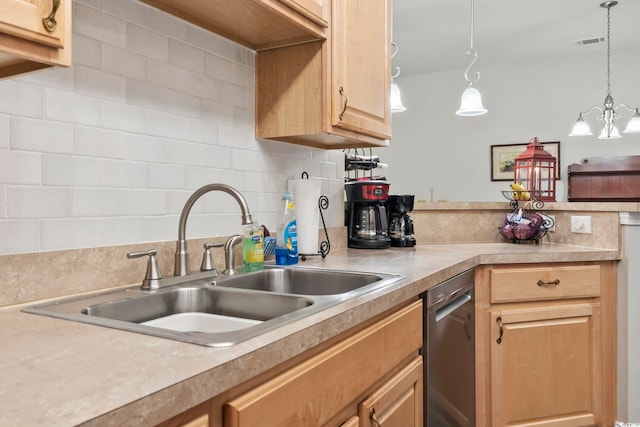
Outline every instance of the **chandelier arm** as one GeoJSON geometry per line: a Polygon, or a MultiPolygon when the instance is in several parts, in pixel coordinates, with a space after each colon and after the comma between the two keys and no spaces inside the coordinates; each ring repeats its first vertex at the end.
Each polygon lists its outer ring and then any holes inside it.
{"type": "Polygon", "coordinates": [[[397,78],[400,74],[400,67],[396,66],[398,67],[395,67],[394,75],[393,73],[391,77],[393,79],[397,78]]]}
{"type": "Polygon", "coordinates": [[[585,112],[581,112],[580,115],[585,116],[589,115],[589,114],[595,110],[597,110],[601,113],[605,112],[604,111],[603,109],[597,106],[593,106],[585,112]]]}
{"type": "Polygon", "coordinates": [[[623,107],[627,109],[627,111],[631,112],[635,112],[637,109],[638,108],[633,108],[627,105],[627,104],[622,103],[615,107],[615,111],[616,111],[620,108],[623,107]]]}

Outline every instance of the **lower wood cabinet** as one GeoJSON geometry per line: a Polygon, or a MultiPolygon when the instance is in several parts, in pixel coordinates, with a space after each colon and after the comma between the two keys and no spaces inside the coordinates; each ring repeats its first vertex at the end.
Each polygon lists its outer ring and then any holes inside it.
{"type": "Polygon", "coordinates": [[[343,423],[353,424],[353,416],[358,415],[360,427],[376,425],[371,419],[373,413],[381,426],[413,427],[422,426],[422,359],[417,353],[422,344],[422,303],[418,301],[376,323],[230,401],[224,405],[224,427],[247,427],[261,425],[274,427],[339,425],[343,423]]]}
{"type": "Polygon", "coordinates": [[[615,412],[615,262],[600,263],[499,266],[484,266],[479,269],[476,282],[477,334],[477,355],[477,426],[572,426],[613,425],[615,412]]]}

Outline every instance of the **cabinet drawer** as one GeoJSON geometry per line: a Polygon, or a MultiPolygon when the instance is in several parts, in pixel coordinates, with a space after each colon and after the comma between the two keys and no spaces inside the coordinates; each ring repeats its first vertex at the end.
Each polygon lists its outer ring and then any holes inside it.
{"type": "Polygon", "coordinates": [[[224,427],[245,427],[261,425],[276,426],[290,426],[323,425],[333,416],[376,383],[379,379],[413,354],[417,354],[422,342],[422,303],[418,301],[350,337],[226,404],[224,410],[224,427]]]}
{"type": "Polygon", "coordinates": [[[600,265],[585,265],[583,266],[556,266],[498,269],[492,269],[490,273],[491,283],[491,302],[494,303],[586,297],[598,297],[600,293],[600,265]]]}

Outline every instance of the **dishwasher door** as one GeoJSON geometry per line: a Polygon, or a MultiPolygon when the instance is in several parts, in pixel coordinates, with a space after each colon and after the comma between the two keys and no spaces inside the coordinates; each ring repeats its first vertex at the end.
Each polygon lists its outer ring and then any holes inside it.
{"type": "Polygon", "coordinates": [[[426,294],[424,329],[425,336],[423,354],[426,367],[424,371],[424,418],[426,427],[440,427],[475,426],[475,326],[474,303],[474,271],[470,269],[428,290],[426,294]]]}

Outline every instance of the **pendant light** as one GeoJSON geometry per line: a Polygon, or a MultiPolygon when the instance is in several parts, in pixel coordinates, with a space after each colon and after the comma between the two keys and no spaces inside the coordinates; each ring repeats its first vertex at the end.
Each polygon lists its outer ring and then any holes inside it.
{"type": "MultiPolygon", "coordinates": [[[[406,111],[406,107],[402,103],[400,90],[394,80],[396,78],[400,75],[400,68],[396,66],[395,73],[391,76],[390,95],[390,105],[391,113],[396,113],[406,111]]],[[[391,43],[392,49],[391,60],[396,54],[398,49],[396,43],[391,43]]]]}
{"type": "Polygon", "coordinates": [[[469,79],[469,71],[477,59],[478,55],[474,48],[474,0],[471,0],[470,40],[470,49],[465,53],[468,55],[473,55],[474,57],[464,73],[465,79],[469,84],[462,95],[460,107],[455,113],[460,116],[476,116],[486,114],[488,110],[483,106],[480,92],[472,84],[479,82],[480,73],[476,71],[474,79],[469,79]]]}
{"type": "Polygon", "coordinates": [[[632,115],[623,133],[640,133],[640,115],[639,108],[632,108],[625,104],[614,105],[613,99],[611,95],[610,74],[610,59],[611,55],[610,36],[610,9],[619,3],[616,1],[606,1],[599,6],[607,9],[607,94],[604,101],[604,108],[593,106],[585,112],[580,112],[569,136],[589,136],[593,134],[589,126],[585,120],[585,116],[589,115],[592,111],[596,110],[601,113],[595,118],[604,122],[603,128],[597,139],[618,139],[622,137],[614,121],[621,117],[616,112],[621,108],[628,110],[632,115]]]}

